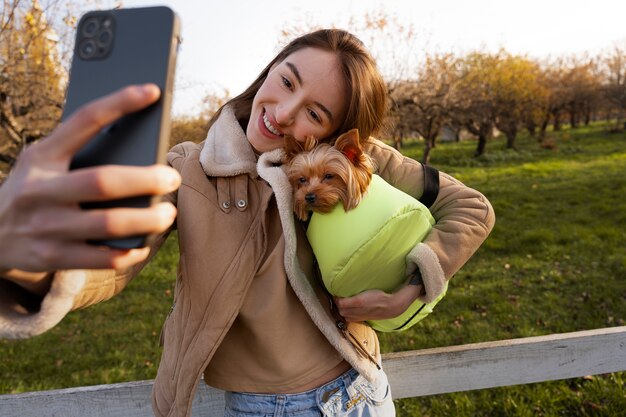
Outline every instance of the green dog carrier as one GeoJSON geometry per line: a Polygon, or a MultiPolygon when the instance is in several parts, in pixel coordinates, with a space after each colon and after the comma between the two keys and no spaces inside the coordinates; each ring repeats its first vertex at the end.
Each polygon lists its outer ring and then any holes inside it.
{"type": "MultiPolygon", "coordinates": [[[[342,204],[338,204],[331,212],[325,214],[313,213],[307,231],[307,236],[318,262],[323,282],[327,290],[333,295],[341,297],[350,297],[370,289],[379,289],[389,293],[397,289],[406,279],[406,255],[428,234],[435,222],[427,207],[418,200],[388,184],[381,177],[374,175],[367,194],[355,209],[345,212],[342,204]]],[[[384,332],[405,330],[412,326],[430,313],[435,305],[444,297],[447,285],[441,295],[431,303],[425,304],[417,299],[402,315],[390,319],[367,322],[375,329],[384,332]]],[[[430,193],[430,205],[436,197],[430,193]]]]}

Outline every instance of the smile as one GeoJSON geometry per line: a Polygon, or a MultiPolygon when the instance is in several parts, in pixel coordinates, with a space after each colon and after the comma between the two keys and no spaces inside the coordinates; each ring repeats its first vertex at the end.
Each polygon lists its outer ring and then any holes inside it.
{"type": "Polygon", "coordinates": [[[264,111],[263,116],[263,121],[266,128],[273,134],[277,136],[282,136],[282,133],[272,125],[267,117],[266,113],[264,111]]]}

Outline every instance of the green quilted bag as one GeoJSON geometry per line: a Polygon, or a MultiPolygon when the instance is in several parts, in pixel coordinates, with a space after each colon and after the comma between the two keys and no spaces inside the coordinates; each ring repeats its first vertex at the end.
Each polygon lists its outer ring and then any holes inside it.
{"type": "MultiPolygon", "coordinates": [[[[406,280],[406,256],[430,231],[435,222],[427,207],[414,198],[390,185],[379,176],[374,175],[367,194],[355,209],[345,212],[341,203],[327,214],[313,213],[307,231],[307,236],[317,259],[324,284],[331,294],[342,297],[349,297],[370,289],[378,289],[391,293],[406,280]]],[[[378,320],[367,322],[375,329],[384,332],[406,330],[429,314],[433,308],[443,297],[447,288],[447,284],[441,295],[431,303],[425,304],[417,300],[401,315],[392,319],[378,320]]]]}

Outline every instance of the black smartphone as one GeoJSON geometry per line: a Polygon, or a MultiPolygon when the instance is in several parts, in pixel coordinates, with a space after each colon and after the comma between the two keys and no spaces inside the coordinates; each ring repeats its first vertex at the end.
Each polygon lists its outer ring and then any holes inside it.
{"type": "MultiPolygon", "coordinates": [[[[176,14],[168,7],[147,7],[88,12],[79,20],[62,120],[64,120],[85,103],[132,84],[154,83],[161,89],[161,96],[157,102],[147,108],[122,118],[103,129],[74,156],[69,169],[77,169],[101,165],[123,165],[146,166],[158,163],[164,163],[170,134],[170,117],[177,51],[180,43],[180,23],[176,14]]],[[[122,207],[145,208],[158,201],[159,197],[140,196],[131,198],[102,202],[83,202],[80,207],[87,209],[122,207]]],[[[142,247],[147,244],[147,236],[133,236],[127,238],[96,241],[90,243],[125,249],[142,247]]]]}

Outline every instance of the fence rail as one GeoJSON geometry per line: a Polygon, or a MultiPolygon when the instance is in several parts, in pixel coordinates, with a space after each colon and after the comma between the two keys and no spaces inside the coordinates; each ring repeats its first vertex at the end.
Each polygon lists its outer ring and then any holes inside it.
{"type": "MultiPolygon", "coordinates": [[[[438,348],[387,354],[383,356],[383,365],[389,377],[393,395],[396,399],[556,380],[621,371],[626,370],[626,326],[603,329],[438,348]]],[[[150,399],[152,380],[7,395],[0,395],[0,416],[80,416],[135,417],[152,415],[150,399]]],[[[193,416],[214,416],[223,414],[223,403],[222,392],[201,383],[194,401],[193,416]]]]}

